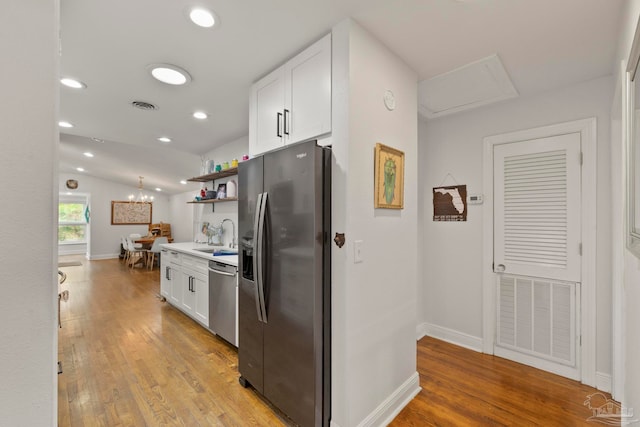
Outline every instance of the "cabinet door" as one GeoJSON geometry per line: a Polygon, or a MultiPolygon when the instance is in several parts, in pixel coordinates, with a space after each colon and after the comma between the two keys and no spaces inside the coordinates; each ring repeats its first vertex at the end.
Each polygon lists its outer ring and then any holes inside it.
{"type": "Polygon", "coordinates": [[[284,81],[284,68],[280,67],[269,74],[257,82],[252,86],[250,104],[250,132],[249,151],[250,155],[254,156],[276,148],[281,147],[284,143],[283,135],[285,94],[284,81]]]}
{"type": "Polygon", "coordinates": [[[171,287],[171,281],[169,263],[167,257],[168,251],[162,249],[160,259],[161,266],[160,269],[160,276],[161,280],[160,285],[160,294],[167,299],[171,298],[170,297],[171,287]]]}
{"type": "Polygon", "coordinates": [[[285,141],[288,144],[310,139],[331,132],[331,35],[329,34],[293,58],[285,64],[285,86],[286,90],[285,99],[284,125],[285,141]]]}
{"type": "Polygon", "coordinates": [[[193,276],[184,271],[181,276],[182,276],[182,294],[181,307],[183,311],[184,311],[192,317],[195,309],[195,303],[196,299],[195,288],[193,281],[193,276]]]}
{"type": "Polygon", "coordinates": [[[177,307],[181,307],[182,295],[182,274],[181,270],[173,265],[169,265],[168,268],[170,287],[170,302],[177,307]]]}
{"type": "Polygon", "coordinates": [[[192,281],[195,298],[195,302],[193,315],[196,320],[208,328],[209,328],[209,289],[208,276],[200,274],[194,274],[192,281]]]}

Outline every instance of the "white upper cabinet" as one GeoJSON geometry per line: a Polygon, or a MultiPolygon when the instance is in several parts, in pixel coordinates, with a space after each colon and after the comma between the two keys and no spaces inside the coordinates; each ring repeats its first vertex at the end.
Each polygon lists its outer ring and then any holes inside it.
{"type": "Polygon", "coordinates": [[[253,156],[293,143],[313,138],[331,132],[331,35],[329,34],[254,84],[251,91],[250,110],[249,153],[253,156]]]}
{"type": "Polygon", "coordinates": [[[250,145],[249,150],[251,156],[283,146],[284,142],[283,136],[285,93],[284,72],[284,68],[280,67],[256,83],[252,87],[250,113],[251,120],[250,133],[250,145]]]}

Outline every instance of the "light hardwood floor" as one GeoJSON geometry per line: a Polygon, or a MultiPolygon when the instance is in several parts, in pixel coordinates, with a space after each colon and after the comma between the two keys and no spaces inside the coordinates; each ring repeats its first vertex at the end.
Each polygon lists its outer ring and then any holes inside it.
{"type": "MultiPolygon", "coordinates": [[[[214,336],[177,310],[159,300],[159,272],[157,268],[150,272],[142,268],[130,269],[118,260],[87,261],[83,257],[66,257],[63,261],[78,260],[84,265],[62,268],[69,276],[62,288],[70,291],[69,301],[61,304],[62,327],[59,331],[59,356],[64,372],[59,377],[59,426],[285,426],[290,424],[253,392],[238,385],[237,351],[230,345],[214,336]]],[[[593,413],[582,404],[594,390],[575,382],[498,358],[481,354],[429,338],[423,338],[418,345],[418,362],[422,391],[392,422],[392,426],[520,426],[530,425],[551,426],[597,425],[586,420],[593,413]]]]}

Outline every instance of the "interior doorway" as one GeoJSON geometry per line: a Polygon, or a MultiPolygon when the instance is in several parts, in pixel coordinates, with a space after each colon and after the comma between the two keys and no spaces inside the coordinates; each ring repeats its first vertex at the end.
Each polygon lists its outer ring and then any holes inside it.
{"type": "Polygon", "coordinates": [[[594,118],[488,137],[484,139],[484,186],[485,192],[483,298],[483,352],[508,358],[593,385],[595,380],[595,193],[589,189],[595,189],[595,145],[596,123],[594,118]]]}

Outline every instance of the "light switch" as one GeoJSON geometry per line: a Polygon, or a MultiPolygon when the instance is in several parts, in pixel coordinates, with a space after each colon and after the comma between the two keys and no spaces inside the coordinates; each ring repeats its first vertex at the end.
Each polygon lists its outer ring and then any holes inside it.
{"type": "Polygon", "coordinates": [[[361,240],[355,240],[354,243],[354,263],[359,263],[363,262],[363,256],[362,249],[363,241],[361,240]]]}

